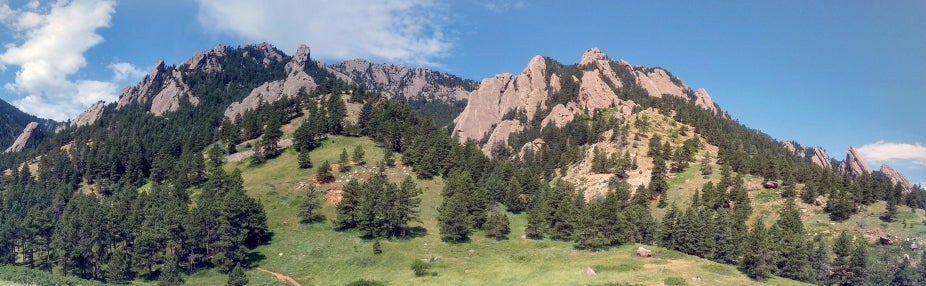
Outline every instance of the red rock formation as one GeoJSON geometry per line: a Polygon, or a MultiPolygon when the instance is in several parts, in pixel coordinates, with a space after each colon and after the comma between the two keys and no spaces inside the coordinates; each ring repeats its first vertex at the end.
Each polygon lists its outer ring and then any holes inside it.
{"type": "Polygon", "coordinates": [[[903,174],[899,172],[887,165],[882,164],[879,171],[889,178],[895,185],[899,184],[901,187],[904,193],[910,193],[913,189],[913,185],[903,174]]]}
{"type": "Polygon", "coordinates": [[[851,145],[847,153],[845,162],[841,166],[841,172],[848,175],[853,178],[856,178],[861,175],[866,174],[870,174],[872,171],[860,153],[851,145]]]}
{"type": "Polygon", "coordinates": [[[832,165],[831,160],[828,154],[820,147],[813,147],[814,154],[812,158],[811,157],[811,162],[825,169],[832,169],[832,165]]]}
{"type": "Polygon", "coordinates": [[[105,107],[105,102],[100,101],[90,106],[85,112],[84,112],[77,116],[71,123],[72,126],[76,126],[78,127],[91,125],[101,118],[103,111],[105,107]]]}
{"type": "Polygon", "coordinates": [[[458,78],[454,76],[422,68],[410,69],[404,65],[384,64],[374,64],[362,59],[356,59],[337,63],[327,66],[328,70],[339,78],[348,82],[358,83],[366,86],[367,88],[381,92],[384,96],[393,97],[400,95],[410,99],[435,99],[447,101],[452,100],[458,101],[465,100],[468,96],[478,86],[475,82],[458,78]]]}
{"type": "Polygon", "coordinates": [[[24,129],[16,139],[11,146],[10,146],[3,152],[7,153],[18,152],[23,150],[28,142],[32,137],[39,125],[37,122],[30,122],[24,129]]]}

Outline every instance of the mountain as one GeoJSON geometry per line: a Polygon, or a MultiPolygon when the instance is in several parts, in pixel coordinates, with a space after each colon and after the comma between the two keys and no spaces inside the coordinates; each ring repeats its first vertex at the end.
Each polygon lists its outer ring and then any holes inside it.
{"type": "Polygon", "coordinates": [[[355,59],[336,63],[327,66],[328,70],[343,80],[361,85],[371,90],[379,92],[388,97],[403,96],[411,100],[437,100],[446,102],[465,101],[471,92],[476,89],[478,85],[475,81],[463,79],[450,74],[438,72],[424,68],[417,68],[411,69],[404,65],[376,63],[371,63],[363,59],[355,59]]]}
{"type": "MultiPolygon", "coordinates": [[[[926,209],[926,192],[915,186],[908,192],[896,189],[905,179],[887,165],[873,173],[857,150],[851,147],[841,167],[820,148],[777,139],[737,122],[701,88],[693,89],[669,71],[612,59],[595,47],[584,52],[579,63],[566,64],[541,56],[532,57],[520,74],[499,74],[478,83],[426,69],[354,60],[328,65],[312,59],[310,47],[301,45],[291,57],[267,43],[235,47],[222,45],[197,53],[176,66],[159,61],[137,85],[124,88],[117,103],[96,103],[56,133],[46,131],[44,140],[19,145],[27,152],[0,155],[0,266],[51,270],[61,275],[118,283],[144,279],[186,279],[189,284],[214,284],[230,273],[248,272],[256,284],[274,284],[268,271],[306,283],[329,267],[363,267],[364,278],[352,270],[334,273],[324,281],[341,285],[360,279],[385,279],[387,283],[444,284],[449,280],[498,285],[522,280],[532,284],[607,284],[615,281],[675,285],[703,279],[721,284],[746,284],[779,276],[806,282],[893,278],[906,248],[874,245],[875,241],[901,241],[926,231],[923,212],[897,212],[898,204],[926,209]],[[860,262],[869,250],[885,263],[868,266],[866,278],[845,264],[850,246],[860,262]],[[849,243],[851,235],[870,243],[849,243]]],[[[43,127],[28,120],[10,121],[27,135],[43,127]]]]}

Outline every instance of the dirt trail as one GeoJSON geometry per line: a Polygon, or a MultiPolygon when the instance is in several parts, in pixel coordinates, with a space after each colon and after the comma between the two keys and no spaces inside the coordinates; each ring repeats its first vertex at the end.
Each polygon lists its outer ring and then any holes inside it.
{"type": "Polygon", "coordinates": [[[274,272],[269,270],[258,267],[257,270],[268,273],[272,275],[279,280],[285,282],[289,283],[295,286],[302,286],[300,283],[291,277],[283,274],[274,272]]]}

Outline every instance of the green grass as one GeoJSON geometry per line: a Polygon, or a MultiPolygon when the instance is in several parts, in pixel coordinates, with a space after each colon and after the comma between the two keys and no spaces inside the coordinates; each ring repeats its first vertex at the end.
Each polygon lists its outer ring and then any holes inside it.
{"type": "MultiPolygon", "coordinates": [[[[691,285],[696,276],[707,284],[757,285],[761,283],[750,280],[733,266],[720,264],[657,247],[644,246],[654,251],[654,258],[639,258],[634,253],[639,245],[631,244],[596,252],[575,250],[570,242],[543,240],[524,239],[525,214],[509,215],[512,231],[508,240],[487,239],[482,232],[473,232],[470,243],[450,244],[441,241],[438,234],[437,209],[441,202],[440,191],[444,182],[440,179],[417,181],[423,189],[421,212],[422,222],[413,224],[427,229],[426,235],[406,240],[381,240],[383,254],[375,255],[372,250],[373,241],[360,239],[355,231],[339,232],[334,230],[331,222],[335,215],[334,207],[326,204],[321,212],[327,217],[326,221],[309,225],[299,224],[296,216],[305,188],[297,189],[300,183],[309,180],[315,173],[315,169],[303,170],[297,168],[295,152],[288,148],[282,155],[261,165],[253,166],[247,161],[227,164],[226,169],[242,169],[246,191],[263,203],[268,216],[268,226],[274,234],[271,243],[256,248],[255,253],[264,258],[256,262],[259,267],[290,276],[304,285],[342,285],[360,279],[381,281],[388,285],[600,285],[626,282],[661,286],[669,277],[679,277],[691,285]],[[432,276],[416,277],[410,267],[412,260],[430,259],[432,276]],[[584,267],[591,267],[597,274],[589,277],[583,274],[584,267]]],[[[359,144],[364,150],[371,169],[382,157],[382,149],[369,139],[333,136],[310,154],[316,167],[324,160],[336,162],[343,147],[350,151],[359,144]]],[[[191,274],[186,281],[194,285],[222,285],[228,278],[214,269],[191,274]]],[[[251,268],[248,273],[252,285],[279,285],[283,284],[269,274],[251,268]]],[[[704,180],[696,166],[672,179],[698,181],[704,180]]],[[[409,171],[400,166],[388,170],[389,180],[400,181],[409,171]]],[[[359,173],[343,178],[341,182],[323,186],[319,189],[339,188],[346,179],[362,179],[367,174],[359,173]]],[[[778,278],[767,282],[778,283],[778,278]]]]}

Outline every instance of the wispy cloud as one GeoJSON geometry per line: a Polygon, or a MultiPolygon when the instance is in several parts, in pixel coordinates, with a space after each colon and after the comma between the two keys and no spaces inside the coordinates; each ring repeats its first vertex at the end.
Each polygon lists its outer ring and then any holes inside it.
{"type": "Polygon", "coordinates": [[[444,32],[444,26],[448,19],[445,7],[430,0],[376,1],[345,0],[341,1],[299,0],[255,1],[249,0],[199,0],[199,21],[205,29],[220,33],[228,33],[250,41],[266,41],[288,51],[294,51],[299,44],[306,44],[312,47],[313,54],[321,57],[342,59],[362,57],[401,62],[418,65],[437,65],[436,59],[445,56],[452,46],[444,32]]]}
{"type": "Polygon", "coordinates": [[[58,1],[52,4],[43,6],[37,1],[31,1],[19,7],[10,7],[8,3],[0,4],[0,19],[5,27],[13,33],[17,43],[7,43],[4,51],[0,56],[0,65],[5,69],[11,66],[17,66],[15,81],[5,84],[5,88],[23,96],[12,103],[21,109],[38,116],[58,120],[65,120],[78,114],[91,104],[99,100],[112,101],[117,99],[117,82],[138,76],[137,69],[126,63],[117,63],[110,66],[114,73],[113,81],[75,80],[68,78],[86,66],[85,51],[105,41],[95,30],[108,26],[117,4],[113,0],[75,0],[73,1],[58,1]]]}
{"type": "Polygon", "coordinates": [[[900,143],[896,143],[881,141],[861,146],[858,150],[868,162],[876,162],[883,163],[900,161],[907,162],[920,166],[926,166],[926,147],[918,143],[914,144],[900,143]]]}
{"type": "Polygon", "coordinates": [[[481,4],[484,8],[490,11],[498,13],[506,12],[512,10],[523,8],[527,6],[526,1],[516,0],[500,0],[496,1],[482,1],[481,4]]]}

